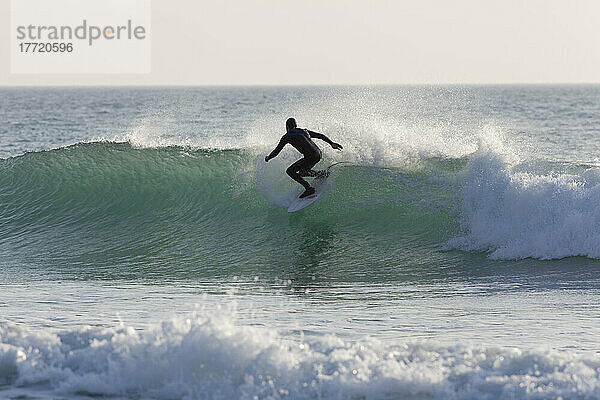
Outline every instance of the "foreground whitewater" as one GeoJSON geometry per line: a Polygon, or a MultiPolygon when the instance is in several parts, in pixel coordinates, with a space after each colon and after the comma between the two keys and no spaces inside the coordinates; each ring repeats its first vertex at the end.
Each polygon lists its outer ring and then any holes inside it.
{"type": "Polygon", "coordinates": [[[6,392],[6,397],[16,397],[23,393],[43,397],[53,392],[57,395],[124,396],[135,398],[200,399],[238,399],[388,398],[546,399],[563,397],[592,398],[600,397],[600,361],[595,357],[576,356],[550,351],[526,351],[500,347],[442,346],[430,342],[387,344],[374,339],[350,342],[331,336],[290,340],[269,329],[236,325],[229,313],[216,316],[194,316],[163,322],[161,326],[146,332],[140,332],[126,326],[114,328],[83,328],[58,334],[28,332],[19,327],[1,326],[0,371],[4,384],[11,383],[14,388],[6,392]],[[19,389],[31,385],[35,390],[19,389]]]}
{"type": "Polygon", "coordinates": [[[599,88],[594,86],[534,86],[530,87],[392,87],[354,88],[2,89],[0,179],[0,398],[88,399],[100,396],[117,399],[310,398],[366,399],[413,398],[538,398],[599,398],[600,206],[599,88]],[[323,166],[343,160],[330,179],[331,187],[319,202],[291,216],[285,210],[299,190],[282,172],[298,155],[289,148],[267,165],[261,159],[277,142],[290,111],[304,125],[344,144],[344,152],[324,151],[323,166]]]}

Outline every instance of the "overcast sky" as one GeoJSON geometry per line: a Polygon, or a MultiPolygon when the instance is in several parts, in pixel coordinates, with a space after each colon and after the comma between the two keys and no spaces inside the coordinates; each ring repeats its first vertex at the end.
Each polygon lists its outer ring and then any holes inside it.
{"type": "MultiPolygon", "coordinates": [[[[462,83],[519,83],[600,82],[600,0],[417,0],[413,1],[349,0],[152,0],[152,73],[136,75],[23,75],[10,73],[9,50],[9,28],[1,29],[0,54],[0,85],[84,84],[99,85],[144,84],[177,85],[279,84],[462,83]]],[[[10,26],[10,0],[0,0],[0,21],[3,27],[10,26]]]]}

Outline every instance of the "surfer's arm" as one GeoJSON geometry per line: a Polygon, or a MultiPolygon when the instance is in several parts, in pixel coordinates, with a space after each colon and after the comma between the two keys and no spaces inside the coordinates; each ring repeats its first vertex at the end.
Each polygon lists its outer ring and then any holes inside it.
{"type": "Polygon", "coordinates": [[[287,141],[282,138],[279,143],[276,147],[270,154],[265,157],[265,162],[267,162],[271,159],[276,157],[287,143],[287,141]]]}
{"type": "Polygon", "coordinates": [[[326,136],[320,133],[315,132],[308,130],[307,130],[311,138],[314,138],[322,140],[328,143],[332,148],[341,150],[343,147],[339,144],[332,141],[326,136]]]}

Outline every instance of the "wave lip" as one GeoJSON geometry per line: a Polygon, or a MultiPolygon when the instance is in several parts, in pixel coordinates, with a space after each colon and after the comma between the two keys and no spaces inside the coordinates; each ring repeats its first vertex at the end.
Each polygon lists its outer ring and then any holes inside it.
{"type": "Polygon", "coordinates": [[[600,395],[600,363],[597,359],[550,351],[525,351],[517,349],[437,345],[433,343],[386,343],[369,339],[356,342],[345,341],[335,336],[287,338],[265,328],[237,325],[230,311],[218,315],[173,319],[150,331],[142,332],[123,326],[112,329],[84,328],[57,334],[48,332],[32,333],[15,326],[0,325],[0,379],[10,393],[44,392],[65,395],[121,396],[160,399],[187,398],[271,398],[275,399],[350,398],[479,398],[592,398],[600,395]]]}
{"type": "Polygon", "coordinates": [[[462,222],[465,233],[448,241],[445,247],[467,250],[488,251],[493,259],[519,259],[523,258],[554,259],[575,256],[583,256],[591,258],[600,258],[600,169],[589,169],[578,175],[562,173],[540,174],[513,171],[497,154],[488,153],[475,156],[471,159],[465,183],[463,201],[461,206],[462,222]]]}

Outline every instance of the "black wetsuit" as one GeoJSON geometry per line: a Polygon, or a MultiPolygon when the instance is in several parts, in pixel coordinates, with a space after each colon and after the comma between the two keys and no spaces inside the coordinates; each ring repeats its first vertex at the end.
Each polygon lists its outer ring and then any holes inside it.
{"type": "Polygon", "coordinates": [[[277,146],[268,157],[270,159],[277,156],[286,144],[290,144],[305,157],[295,162],[287,168],[286,173],[293,179],[308,189],[311,185],[301,176],[316,176],[316,172],[311,169],[321,160],[321,150],[310,138],[317,138],[323,140],[331,144],[331,140],[322,134],[305,129],[299,128],[294,128],[284,135],[277,146]]]}

